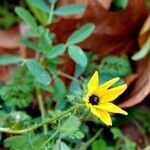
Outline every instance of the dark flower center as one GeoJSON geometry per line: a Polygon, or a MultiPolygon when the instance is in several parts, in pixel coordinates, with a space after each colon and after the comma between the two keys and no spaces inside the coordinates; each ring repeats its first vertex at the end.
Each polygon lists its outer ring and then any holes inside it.
{"type": "Polygon", "coordinates": [[[93,94],[93,96],[92,94],[89,98],[89,103],[91,103],[93,105],[97,105],[99,102],[99,97],[93,94]]]}

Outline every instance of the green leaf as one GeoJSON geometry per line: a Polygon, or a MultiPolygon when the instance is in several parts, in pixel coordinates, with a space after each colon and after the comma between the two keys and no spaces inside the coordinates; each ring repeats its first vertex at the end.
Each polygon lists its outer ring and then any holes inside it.
{"type": "Polygon", "coordinates": [[[87,66],[87,62],[88,62],[86,54],[85,54],[81,48],[75,45],[71,45],[73,46],[69,46],[68,51],[69,55],[76,63],[82,67],[86,67],[87,66]]]}
{"type": "Polygon", "coordinates": [[[80,75],[81,77],[81,74],[85,71],[85,67],[81,67],[80,65],[76,64],[75,69],[74,75],[77,79],[80,75]]]}
{"type": "Polygon", "coordinates": [[[34,15],[37,20],[38,20],[40,24],[45,26],[47,23],[47,17],[48,19],[47,13],[44,12],[31,4],[32,2],[30,4],[30,0],[26,0],[26,2],[29,8],[34,15]]]}
{"type": "Polygon", "coordinates": [[[28,11],[21,7],[17,7],[16,6],[15,11],[20,18],[27,24],[31,26],[34,31],[37,27],[37,24],[35,19],[28,11]]]}
{"type": "Polygon", "coordinates": [[[48,52],[48,58],[51,59],[52,59],[58,56],[63,54],[65,52],[66,46],[63,44],[59,44],[55,46],[48,52]]]}
{"type": "Polygon", "coordinates": [[[69,4],[71,5],[66,5],[55,9],[54,13],[55,15],[64,16],[73,15],[77,14],[82,13],[84,12],[86,8],[85,5],[81,4],[69,4]]]}
{"type": "Polygon", "coordinates": [[[125,140],[125,147],[124,145],[125,149],[130,150],[135,150],[136,148],[136,143],[132,141],[126,137],[125,140]]]}
{"type": "Polygon", "coordinates": [[[115,127],[111,128],[111,131],[113,135],[113,137],[115,140],[122,137],[123,135],[120,129],[115,127]]]}
{"type": "Polygon", "coordinates": [[[27,0],[28,2],[29,3],[39,9],[43,11],[44,12],[49,13],[50,12],[50,8],[49,8],[48,4],[46,4],[44,0],[27,0]]]}
{"type": "Polygon", "coordinates": [[[99,72],[102,74],[109,74],[114,76],[115,77],[124,77],[132,73],[132,68],[129,60],[127,56],[125,55],[124,55],[120,57],[115,56],[111,55],[109,55],[105,57],[102,60],[100,65],[99,66],[99,72]]]}
{"type": "Polygon", "coordinates": [[[79,80],[72,80],[71,84],[70,85],[69,90],[71,93],[76,95],[77,93],[81,92],[81,86],[79,80]]]}
{"type": "Polygon", "coordinates": [[[70,149],[67,145],[67,144],[59,140],[57,140],[55,150],[70,150],[70,149]]]}
{"type": "Polygon", "coordinates": [[[25,149],[28,139],[28,137],[24,135],[20,135],[18,136],[14,136],[6,139],[4,142],[5,147],[8,147],[12,149],[10,150],[25,150],[26,148],[25,149]]]}
{"type": "Polygon", "coordinates": [[[43,135],[41,134],[32,136],[31,134],[27,135],[20,135],[11,137],[6,139],[4,143],[6,148],[7,147],[8,147],[12,150],[25,150],[29,149],[30,150],[38,150],[43,148],[42,145],[43,147],[43,143],[49,139],[49,136],[47,135],[43,135]]]}
{"type": "Polygon", "coordinates": [[[128,0],[114,0],[112,1],[116,6],[118,10],[120,10],[126,7],[128,3],[128,0]]]}
{"type": "MultiPolygon", "coordinates": [[[[47,141],[49,139],[49,135],[48,135],[38,134],[40,135],[33,136],[31,140],[32,140],[31,143],[31,145],[28,145],[28,149],[34,150],[43,150],[43,146],[46,140],[47,141]],[[32,149],[31,148],[32,146],[32,149]]],[[[29,139],[28,141],[30,142],[29,139]]]]}
{"type": "Polygon", "coordinates": [[[4,121],[4,126],[7,127],[11,128],[13,130],[21,129],[28,126],[31,121],[31,119],[26,113],[19,111],[15,111],[17,112],[13,112],[9,114],[4,118],[3,123],[4,121]]]}
{"type": "Polygon", "coordinates": [[[67,137],[73,139],[81,139],[85,136],[84,135],[79,129],[79,128],[81,124],[81,123],[78,117],[74,116],[70,116],[69,118],[63,121],[61,126],[60,129],[61,133],[60,136],[63,137],[67,137]]]}
{"type": "Polygon", "coordinates": [[[28,68],[30,72],[37,80],[38,81],[42,84],[47,85],[51,82],[51,78],[47,71],[35,60],[34,59],[30,59],[26,61],[27,68],[28,68]]]}
{"type": "Polygon", "coordinates": [[[30,103],[31,103],[33,99],[33,95],[32,93],[34,85],[33,84],[33,77],[28,70],[27,72],[26,70],[26,66],[24,65],[19,65],[15,71],[13,73],[11,77],[11,78],[1,90],[0,88],[0,96],[5,103],[7,105],[12,108],[16,108],[15,107],[19,108],[23,108],[28,107],[30,103]]]}
{"type": "Polygon", "coordinates": [[[4,65],[11,64],[18,63],[23,61],[23,58],[18,56],[12,55],[3,55],[5,56],[0,56],[0,65],[4,65]]]}
{"type": "Polygon", "coordinates": [[[58,0],[48,0],[51,4],[55,4],[57,1],[58,0]]]}
{"type": "Polygon", "coordinates": [[[100,139],[101,140],[97,140],[92,143],[92,150],[113,150],[113,147],[111,147],[107,146],[107,145],[104,140],[100,139]]]}
{"type": "Polygon", "coordinates": [[[37,45],[31,41],[27,39],[21,39],[21,43],[28,47],[37,51],[39,51],[39,49],[37,45]]]}
{"type": "Polygon", "coordinates": [[[55,98],[55,99],[62,100],[63,100],[64,97],[66,92],[65,84],[64,83],[60,78],[57,77],[53,80],[55,80],[55,90],[53,94],[55,98]]]}
{"type": "Polygon", "coordinates": [[[69,37],[67,41],[67,45],[77,44],[77,43],[81,42],[91,35],[95,28],[95,25],[91,23],[88,23],[82,26],[77,30],[69,37]]]}
{"type": "Polygon", "coordinates": [[[148,39],[141,50],[132,56],[132,59],[135,60],[139,60],[145,57],[150,51],[150,36],[148,39]]]}

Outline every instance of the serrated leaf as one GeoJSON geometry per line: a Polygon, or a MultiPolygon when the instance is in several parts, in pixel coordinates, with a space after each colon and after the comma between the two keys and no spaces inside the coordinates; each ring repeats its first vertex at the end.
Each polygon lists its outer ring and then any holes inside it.
{"type": "Polygon", "coordinates": [[[26,61],[27,68],[28,68],[30,72],[37,80],[38,81],[42,84],[47,85],[51,82],[51,78],[47,71],[35,60],[34,59],[30,59],[26,61]]]}
{"type": "Polygon", "coordinates": [[[75,130],[79,128],[80,124],[81,124],[79,118],[75,116],[71,116],[67,119],[69,120],[65,120],[62,125],[61,128],[61,129],[65,131],[70,131],[68,130],[72,131],[70,130],[75,130]]]}
{"type": "Polygon", "coordinates": [[[69,4],[71,5],[66,5],[55,9],[54,13],[55,15],[64,16],[73,15],[77,14],[82,13],[84,12],[86,7],[84,6],[86,5],[80,4],[69,4]]]}
{"type": "Polygon", "coordinates": [[[17,136],[14,136],[6,139],[4,142],[5,147],[8,147],[12,149],[10,150],[26,150],[26,143],[29,143],[27,142],[28,140],[27,136],[21,135],[17,136]]]}
{"type": "Polygon", "coordinates": [[[31,121],[29,116],[23,112],[19,111],[15,112],[13,112],[9,114],[5,117],[3,121],[4,121],[4,126],[11,128],[12,130],[21,129],[25,126],[29,125],[30,121],[31,121]]]}
{"type": "Polygon", "coordinates": [[[84,136],[84,133],[79,130],[75,130],[69,135],[68,136],[69,138],[74,140],[75,139],[80,139],[84,138],[85,134],[84,136]]]}
{"type": "Polygon", "coordinates": [[[67,145],[67,144],[59,140],[56,142],[56,145],[55,150],[70,150],[70,149],[67,145]]]}
{"type": "Polygon", "coordinates": [[[24,71],[26,70],[26,66],[22,65],[20,65],[13,73],[11,78],[7,83],[1,90],[0,88],[0,96],[5,103],[7,105],[14,108],[16,107],[20,108],[24,108],[28,106],[32,102],[33,98],[32,89],[33,91],[33,77],[28,71],[24,71]]]}
{"type": "Polygon", "coordinates": [[[44,12],[49,13],[50,12],[50,8],[49,8],[48,4],[46,4],[44,0],[27,0],[28,2],[29,3],[39,9],[43,11],[44,12]]]}
{"type": "Polygon", "coordinates": [[[82,67],[86,67],[87,66],[87,62],[88,62],[86,54],[85,54],[81,48],[75,45],[71,45],[70,47],[69,45],[68,51],[69,55],[76,63],[82,67]]]}
{"type": "Polygon", "coordinates": [[[11,148],[11,150],[28,150],[26,149],[34,150],[38,150],[43,148],[42,146],[45,141],[50,137],[46,135],[34,135],[33,138],[30,134],[30,136],[26,135],[20,135],[18,136],[14,136],[6,139],[4,143],[6,148],[7,147],[11,148]]]}
{"type": "Polygon", "coordinates": [[[34,147],[30,150],[41,150],[43,148],[44,142],[48,140],[49,138],[49,136],[48,135],[44,135],[40,134],[42,135],[38,134],[40,135],[33,136],[32,143],[30,144],[32,144],[28,149],[31,147],[34,147]]]}
{"type": "Polygon", "coordinates": [[[27,24],[31,26],[34,31],[37,27],[37,24],[35,19],[28,11],[21,7],[17,7],[16,6],[15,11],[20,18],[27,24]]]}
{"type": "Polygon", "coordinates": [[[91,23],[88,23],[82,26],[72,34],[71,35],[68,39],[67,41],[67,45],[77,44],[78,43],[83,41],[91,35],[95,28],[95,25],[91,23]]]}
{"type": "Polygon", "coordinates": [[[144,45],[142,49],[132,56],[132,59],[136,61],[137,60],[139,60],[145,57],[150,51],[150,36],[144,45]]]}
{"type": "Polygon", "coordinates": [[[105,57],[102,59],[100,66],[99,64],[99,72],[102,74],[109,74],[114,76],[115,77],[124,77],[132,73],[132,68],[129,60],[127,56],[126,55],[120,56],[122,57],[112,56],[114,55],[110,55],[105,57]]]}
{"type": "Polygon", "coordinates": [[[4,65],[11,64],[18,63],[23,61],[23,58],[18,56],[12,55],[3,55],[5,56],[0,56],[0,65],[4,65]]]}
{"type": "Polygon", "coordinates": [[[83,137],[84,136],[82,132],[80,130],[79,132],[79,127],[81,124],[81,123],[78,117],[74,116],[70,116],[68,119],[63,121],[61,126],[60,129],[61,133],[60,136],[63,137],[68,137],[74,139],[78,139],[83,137]],[[76,137],[79,135],[81,137],[76,137]]]}
{"type": "Polygon", "coordinates": [[[48,55],[47,55],[49,59],[52,59],[58,56],[63,54],[64,53],[66,48],[65,44],[59,44],[55,46],[48,52],[48,55]]]}

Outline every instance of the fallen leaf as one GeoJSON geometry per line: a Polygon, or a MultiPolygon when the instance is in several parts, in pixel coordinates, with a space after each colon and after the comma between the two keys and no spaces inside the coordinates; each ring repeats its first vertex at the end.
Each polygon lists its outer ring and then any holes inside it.
{"type": "Polygon", "coordinates": [[[138,78],[138,75],[136,74],[130,74],[132,75],[128,75],[125,79],[125,82],[128,86],[138,78]]]}
{"type": "Polygon", "coordinates": [[[133,55],[132,58],[134,61],[142,59],[150,52],[150,15],[149,15],[144,23],[144,24],[141,29],[139,34],[138,43],[139,41],[139,46],[140,50],[133,55]]]}
{"type": "Polygon", "coordinates": [[[137,104],[138,104],[144,100],[150,93],[150,53],[145,59],[138,61],[137,61],[135,65],[136,65],[136,73],[138,74],[138,78],[136,80],[133,86],[128,88],[131,90],[129,91],[127,91],[127,98],[126,96],[124,100],[119,106],[123,108],[131,107],[137,104]]]}
{"type": "Polygon", "coordinates": [[[112,2],[112,0],[97,0],[105,9],[109,9],[112,2]]]}
{"type": "Polygon", "coordinates": [[[145,44],[145,43],[148,39],[150,35],[150,15],[149,15],[144,23],[144,24],[141,29],[140,31],[138,40],[140,48],[142,48],[145,44]]]}
{"type": "MultiPolygon", "coordinates": [[[[18,55],[24,57],[28,57],[30,58],[35,56],[35,52],[34,54],[33,50],[27,48],[23,45],[20,42],[20,38],[25,29],[22,24],[20,24],[15,26],[14,26],[6,30],[0,30],[0,55],[18,55]]],[[[0,66],[0,81],[5,82],[10,79],[12,71],[16,68],[17,65],[15,65],[9,64],[11,65],[0,66]]]]}
{"type": "Polygon", "coordinates": [[[20,45],[19,38],[20,40],[20,34],[18,25],[16,26],[14,26],[6,30],[0,30],[0,46],[1,48],[10,49],[14,49],[19,47],[20,45]]]}
{"type": "Polygon", "coordinates": [[[78,19],[65,19],[63,18],[54,24],[50,26],[51,31],[56,32],[57,43],[58,42],[65,42],[68,37],[74,30],[78,28],[82,25],[88,22],[93,22],[96,26],[96,28],[93,34],[86,40],[79,45],[83,48],[90,50],[99,54],[100,55],[105,55],[116,51],[123,52],[129,50],[130,50],[133,44],[137,42],[137,38],[140,30],[148,14],[145,1],[141,0],[129,0],[128,3],[127,7],[123,10],[115,12],[111,12],[107,10],[96,0],[90,1],[92,0],[87,0],[88,2],[87,10],[86,11],[82,17],[78,19]]]}
{"type": "Polygon", "coordinates": [[[140,32],[139,35],[140,36],[144,34],[145,34],[145,33],[150,31],[150,15],[149,15],[144,23],[143,27],[142,27],[140,32]]]}
{"type": "Polygon", "coordinates": [[[144,149],[145,145],[143,136],[139,129],[138,130],[137,126],[132,123],[129,123],[129,122],[125,124],[124,125],[122,128],[122,130],[123,134],[133,141],[142,149],[144,149]]]}

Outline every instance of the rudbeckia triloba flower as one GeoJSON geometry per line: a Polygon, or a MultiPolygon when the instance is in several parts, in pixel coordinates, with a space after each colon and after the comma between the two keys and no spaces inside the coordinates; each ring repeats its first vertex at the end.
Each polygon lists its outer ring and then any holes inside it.
{"type": "Polygon", "coordinates": [[[88,108],[90,108],[90,111],[99,118],[107,125],[112,125],[112,121],[110,116],[109,113],[118,113],[122,114],[127,115],[128,113],[112,103],[113,99],[114,100],[126,90],[127,86],[126,84],[121,85],[113,88],[111,88],[112,85],[116,83],[119,79],[118,77],[116,78],[114,78],[101,85],[99,85],[99,78],[98,73],[96,70],[95,72],[91,79],[89,80],[88,85],[88,90],[86,95],[84,99],[83,100],[88,108]]]}

